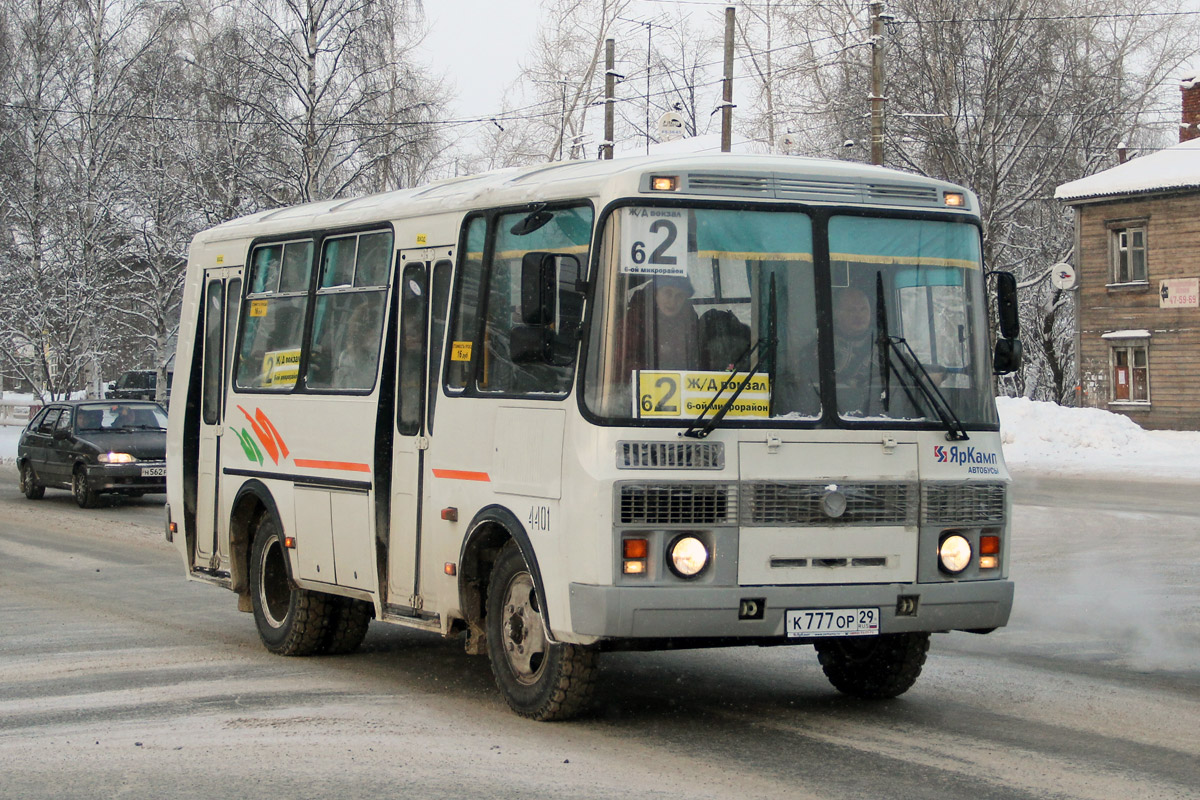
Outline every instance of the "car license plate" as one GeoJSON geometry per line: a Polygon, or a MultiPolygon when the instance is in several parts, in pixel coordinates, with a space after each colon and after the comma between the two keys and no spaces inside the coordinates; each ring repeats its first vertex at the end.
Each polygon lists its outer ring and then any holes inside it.
{"type": "Polygon", "coordinates": [[[785,629],[787,637],[863,636],[879,634],[879,623],[880,617],[878,608],[852,608],[844,609],[786,610],[785,615],[785,629]]]}
{"type": "Polygon", "coordinates": [[[156,467],[145,467],[141,468],[141,475],[144,477],[165,477],[166,473],[166,466],[158,466],[156,467]]]}

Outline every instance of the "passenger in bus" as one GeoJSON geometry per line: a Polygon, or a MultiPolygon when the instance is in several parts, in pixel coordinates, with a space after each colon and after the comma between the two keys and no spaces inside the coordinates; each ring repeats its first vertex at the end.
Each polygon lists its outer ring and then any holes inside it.
{"type": "Polygon", "coordinates": [[[338,388],[361,389],[371,388],[374,383],[379,351],[379,326],[373,303],[364,299],[354,309],[347,322],[342,347],[335,360],[333,385],[338,388]]]}
{"type": "Polygon", "coordinates": [[[647,369],[694,370],[700,368],[699,319],[691,301],[694,291],[691,281],[685,277],[654,277],[642,287],[636,290],[630,300],[624,320],[618,375],[628,379],[633,370],[647,369]]]}
{"type": "Polygon", "coordinates": [[[699,338],[701,353],[701,369],[716,371],[745,370],[750,368],[748,356],[751,342],[751,332],[749,326],[740,321],[733,311],[713,308],[705,312],[699,319],[699,338]]]}

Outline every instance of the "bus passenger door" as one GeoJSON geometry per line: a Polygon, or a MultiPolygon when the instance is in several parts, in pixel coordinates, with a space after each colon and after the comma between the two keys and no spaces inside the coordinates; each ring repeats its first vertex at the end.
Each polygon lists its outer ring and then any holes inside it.
{"type": "Polygon", "coordinates": [[[223,535],[227,522],[219,512],[221,447],[224,429],[224,404],[230,381],[230,366],[240,303],[242,280],[242,268],[209,269],[205,274],[202,348],[201,407],[198,450],[198,478],[196,516],[197,528],[194,559],[194,567],[216,570],[221,568],[220,542],[227,538],[223,535]]]}
{"type": "MultiPolygon", "coordinates": [[[[419,578],[421,555],[421,507],[423,462],[430,432],[426,424],[427,407],[435,394],[440,364],[441,345],[452,266],[449,260],[432,261],[434,254],[432,248],[400,252],[399,321],[397,342],[396,427],[393,448],[391,513],[388,561],[388,605],[400,613],[420,613],[422,606],[419,578]]],[[[450,248],[436,248],[437,255],[448,254],[450,248]]]]}

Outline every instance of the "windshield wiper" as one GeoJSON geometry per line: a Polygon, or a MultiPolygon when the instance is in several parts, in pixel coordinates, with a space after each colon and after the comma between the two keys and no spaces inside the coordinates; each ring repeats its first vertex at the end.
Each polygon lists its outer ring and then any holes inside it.
{"type": "MultiPolygon", "coordinates": [[[[947,438],[951,440],[965,440],[969,438],[963,426],[944,395],[934,382],[905,338],[889,335],[883,276],[881,271],[876,274],[876,315],[877,343],[880,353],[881,402],[884,412],[889,411],[890,399],[891,356],[893,352],[909,375],[911,382],[927,400],[947,428],[947,438]]],[[[906,384],[905,391],[911,396],[906,384]]]]}
{"type": "Polygon", "coordinates": [[[947,440],[969,440],[967,432],[946,398],[934,382],[904,337],[894,336],[889,338],[890,352],[894,353],[909,376],[913,384],[929,402],[947,429],[947,440]]]}
{"type": "Polygon", "coordinates": [[[733,366],[718,390],[687,429],[679,435],[701,439],[707,437],[727,414],[742,392],[765,363],[769,380],[773,374],[774,351],[778,340],[777,335],[776,293],[775,276],[771,274],[768,303],[768,335],[761,338],[735,359],[733,366]],[[738,365],[757,351],[758,355],[749,372],[712,418],[705,422],[705,417],[714,406],[738,370],[738,365]]]}

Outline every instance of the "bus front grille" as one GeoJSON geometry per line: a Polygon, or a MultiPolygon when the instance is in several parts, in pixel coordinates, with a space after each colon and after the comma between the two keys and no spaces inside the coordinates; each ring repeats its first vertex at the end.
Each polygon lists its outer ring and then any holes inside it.
{"type": "Polygon", "coordinates": [[[617,446],[617,469],[698,469],[719,470],[724,468],[724,444],[720,442],[686,442],[620,441],[617,446]]]}
{"type": "Polygon", "coordinates": [[[696,483],[638,483],[619,484],[617,518],[624,525],[734,525],[737,518],[737,495],[733,484],[724,482],[696,483]]]}
{"type": "Polygon", "coordinates": [[[1006,498],[1006,484],[999,482],[930,482],[922,484],[922,524],[960,525],[994,525],[1004,523],[1006,498]]]}
{"type": "Polygon", "coordinates": [[[755,482],[742,484],[740,523],[744,526],[905,526],[916,524],[918,507],[916,485],[904,482],[821,482],[755,482]],[[823,500],[833,490],[845,497],[844,511],[835,517],[829,513],[823,500]]]}

